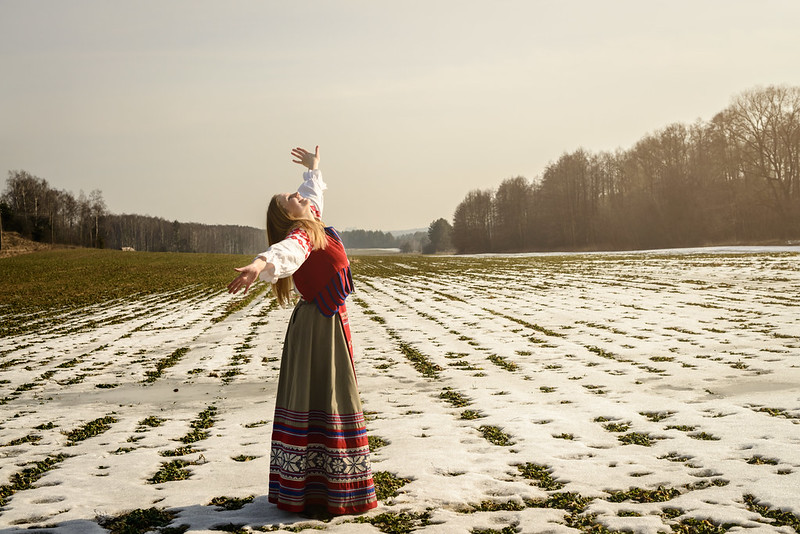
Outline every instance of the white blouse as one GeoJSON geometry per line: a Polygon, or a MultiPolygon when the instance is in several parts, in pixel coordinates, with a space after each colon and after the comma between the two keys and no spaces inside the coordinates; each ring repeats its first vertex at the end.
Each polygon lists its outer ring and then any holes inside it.
{"type": "MultiPolygon", "coordinates": [[[[262,280],[269,283],[275,283],[278,279],[290,276],[296,272],[311,253],[312,248],[309,237],[303,229],[295,229],[283,240],[270,246],[266,251],[256,256],[265,260],[267,265],[258,277],[262,280]]],[[[311,201],[312,211],[318,219],[321,219],[323,206],[323,192],[327,187],[319,170],[305,171],[303,177],[303,182],[298,189],[298,194],[311,201]]]]}

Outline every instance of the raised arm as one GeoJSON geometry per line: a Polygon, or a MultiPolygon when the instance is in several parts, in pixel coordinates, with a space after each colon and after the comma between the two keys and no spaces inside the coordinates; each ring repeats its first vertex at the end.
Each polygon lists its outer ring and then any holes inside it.
{"type": "Polygon", "coordinates": [[[308,168],[308,170],[317,170],[319,167],[320,155],[319,146],[316,146],[314,154],[300,147],[295,147],[291,152],[292,156],[296,158],[292,161],[308,168]]]}
{"type": "Polygon", "coordinates": [[[316,210],[312,210],[318,219],[322,218],[324,199],[323,191],[327,189],[327,185],[324,181],[320,170],[319,169],[320,155],[319,146],[316,146],[314,154],[302,148],[297,147],[292,150],[293,162],[303,165],[309,170],[303,173],[303,182],[298,189],[298,193],[304,198],[309,199],[316,210]]]}

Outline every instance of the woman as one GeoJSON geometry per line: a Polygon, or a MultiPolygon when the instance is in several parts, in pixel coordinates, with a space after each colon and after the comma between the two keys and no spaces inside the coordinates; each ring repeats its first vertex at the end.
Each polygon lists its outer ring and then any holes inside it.
{"type": "Polygon", "coordinates": [[[274,293],[281,304],[289,303],[292,279],[301,297],[291,317],[284,342],[273,427],[270,469],[269,500],[282,509],[293,512],[325,510],[332,514],[360,513],[377,506],[364,419],[357,388],[345,299],[353,289],[349,263],[340,238],[332,227],[325,227],[321,221],[325,185],[319,170],[319,146],[313,153],[297,147],[292,150],[293,162],[307,166],[303,183],[296,193],[275,195],[269,205],[267,215],[267,233],[270,247],[249,265],[235,270],[241,273],[228,286],[229,292],[247,291],[257,277],[273,284],[274,293]]]}

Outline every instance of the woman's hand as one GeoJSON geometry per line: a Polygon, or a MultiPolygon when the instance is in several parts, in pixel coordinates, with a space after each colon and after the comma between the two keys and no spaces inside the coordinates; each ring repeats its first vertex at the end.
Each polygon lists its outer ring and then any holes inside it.
{"type": "Polygon", "coordinates": [[[228,292],[235,294],[244,286],[244,294],[246,294],[250,286],[266,266],[266,261],[260,258],[256,258],[251,264],[241,268],[235,268],[234,270],[240,273],[232,282],[228,284],[228,292]]]}
{"type": "Polygon", "coordinates": [[[293,162],[304,165],[306,167],[310,170],[315,170],[319,168],[320,155],[319,146],[316,146],[315,153],[311,153],[304,149],[299,147],[292,149],[291,153],[293,157],[298,159],[293,159],[293,162]]]}

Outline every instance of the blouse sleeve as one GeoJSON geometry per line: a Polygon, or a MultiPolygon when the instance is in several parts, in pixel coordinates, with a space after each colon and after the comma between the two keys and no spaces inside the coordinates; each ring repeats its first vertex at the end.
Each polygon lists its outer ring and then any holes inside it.
{"type": "Polygon", "coordinates": [[[316,215],[321,219],[323,208],[323,191],[327,189],[327,185],[323,180],[322,175],[320,170],[311,170],[303,173],[303,182],[299,187],[297,191],[303,197],[311,201],[317,211],[316,215]]]}
{"type": "Polygon", "coordinates": [[[273,245],[266,251],[257,256],[267,261],[267,265],[258,278],[269,283],[275,283],[278,279],[290,276],[298,270],[311,253],[312,247],[308,234],[303,230],[298,228],[289,233],[285,239],[273,245]]]}

